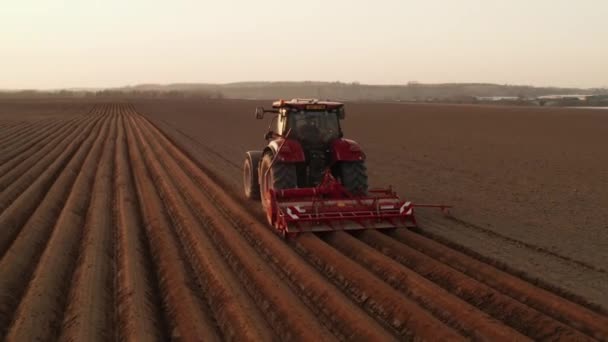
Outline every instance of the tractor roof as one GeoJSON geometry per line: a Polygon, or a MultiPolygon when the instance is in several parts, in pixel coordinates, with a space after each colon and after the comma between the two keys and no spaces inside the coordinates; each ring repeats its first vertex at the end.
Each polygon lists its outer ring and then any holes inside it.
{"type": "Polygon", "coordinates": [[[282,108],[291,108],[299,110],[329,110],[338,109],[344,106],[344,104],[339,102],[325,101],[320,101],[317,99],[293,99],[289,101],[281,100],[273,102],[273,108],[277,109],[282,108]]]}

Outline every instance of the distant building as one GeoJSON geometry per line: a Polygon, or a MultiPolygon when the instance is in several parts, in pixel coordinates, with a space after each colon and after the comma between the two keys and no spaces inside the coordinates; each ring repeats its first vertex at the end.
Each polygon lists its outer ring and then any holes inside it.
{"type": "Polygon", "coordinates": [[[485,102],[509,101],[516,101],[521,100],[521,98],[516,96],[478,96],[474,98],[478,101],[485,102]]]}
{"type": "Polygon", "coordinates": [[[568,94],[566,95],[550,95],[540,96],[536,98],[539,100],[544,100],[548,101],[553,100],[577,100],[584,101],[589,97],[593,95],[584,95],[572,94],[568,94]]]}
{"type": "Polygon", "coordinates": [[[563,95],[550,95],[536,97],[538,102],[541,106],[608,106],[608,95],[595,95],[565,94],[563,95]]]}

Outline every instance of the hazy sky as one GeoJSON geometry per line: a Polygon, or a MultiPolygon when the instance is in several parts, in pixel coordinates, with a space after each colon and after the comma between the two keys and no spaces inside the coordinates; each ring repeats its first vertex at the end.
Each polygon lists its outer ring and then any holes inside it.
{"type": "Polygon", "coordinates": [[[371,83],[442,82],[474,82],[591,87],[608,86],[608,0],[511,0],[445,0],[441,1],[382,0],[234,1],[70,0],[63,1],[0,0],[0,88],[106,87],[148,83],[197,82],[227,82],[261,80],[311,80],[371,83]]]}

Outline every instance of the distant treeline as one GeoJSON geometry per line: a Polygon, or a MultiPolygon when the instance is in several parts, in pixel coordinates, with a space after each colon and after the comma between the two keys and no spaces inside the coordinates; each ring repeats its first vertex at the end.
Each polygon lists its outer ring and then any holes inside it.
{"type": "Polygon", "coordinates": [[[28,90],[14,91],[0,91],[0,98],[15,98],[19,99],[38,98],[124,98],[190,98],[214,99],[223,98],[222,92],[212,92],[204,90],[191,90],[187,91],[171,90],[137,90],[115,89],[106,89],[104,90],[71,90],[49,91],[28,90]]]}
{"type": "Polygon", "coordinates": [[[574,94],[587,95],[608,93],[607,89],[592,89],[541,87],[476,83],[425,84],[414,82],[402,85],[368,85],[355,82],[351,83],[335,82],[245,82],[225,84],[171,84],[165,85],[145,84],[128,87],[99,90],[77,90],[43,91],[26,90],[0,93],[0,97],[46,97],[50,96],[65,97],[132,97],[155,98],[219,98],[242,99],[315,98],[348,101],[406,101],[429,102],[459,102],[464,103],[475,102],[475,98],[496,96],[513,97],[527,99],[545,95],[555,95],[574,94]]]}
{"type": "Polygon", "coordinates": [[[403,85],[369,85],[356,83],[330,82],[309,82],[244,82],[219,85],[215,84],[180,84],[158,85],[140,85],[122,89],[129,90],[183,91],[202,90],[213,93],[220,93],[226,98],[251,99],[274,99],[281,98],[288,99],[298,97],[355,101],[369,100],[374,101],[418,101],[441,102],[468,102],[475,97],[500,96],[513,96],[523,98],[528,98],[546,95],[577,94],[600,94],[608,92],[606,89],[592,89],[541,87],[476,83],[424,84],[413,82],[403,85]]]}

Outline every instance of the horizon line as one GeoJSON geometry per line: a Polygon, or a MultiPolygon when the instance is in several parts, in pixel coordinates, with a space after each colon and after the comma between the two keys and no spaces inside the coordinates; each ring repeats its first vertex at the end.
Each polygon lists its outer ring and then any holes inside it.
{"type": "Polygon", "coordinates": [[[429,83],[414,81],[409,81],[405,83],[365,83],[354,81],[350,82],[342,81],[317,81],[313,80],[295,81],[291,80],[273,81],[260,81],[251,81],[221,82],[216,83],[210,82],[182,82],[154,83],[148,82],[107,87],[101,86],[91,86],[81,87],[77,86],[53,88],[0,88],[0,92],[9,92],[32,91],[45,92],[68,91],[91,91],[116,90],[132,88],[144,86],[155,86],[162,87],[180,85],[226,86],[244,84],[252,84],[256,83],[263,84],[291,83],[295,84],[299,83],[303,84],[308,83],[329,84],[340,84],[361,86],[384,87],[403,87],[421,85],[428,86],[451,85],[491,85],[507,87],[553,88],[558,89],[574,89],[585,90],[608,89],[608,85],[592,87],[560,86],[556,85],[540,85],[520,84],[481,82],[453,82],[429,83]]]}

